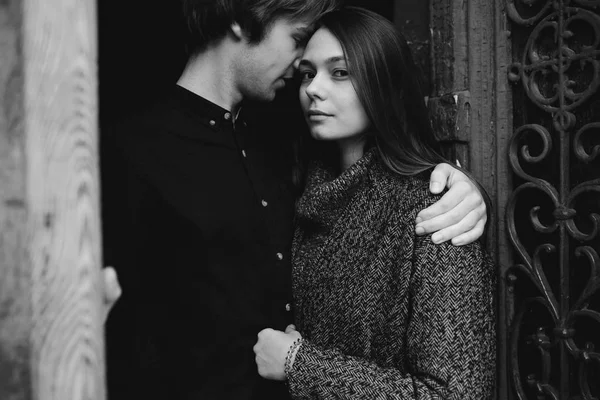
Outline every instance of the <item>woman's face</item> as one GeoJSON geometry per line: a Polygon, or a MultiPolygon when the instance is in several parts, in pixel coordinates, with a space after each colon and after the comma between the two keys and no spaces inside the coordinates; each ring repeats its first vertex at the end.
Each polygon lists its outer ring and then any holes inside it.
{"type": "Polygon", "coordinates": [[[348,73],[347,64],[340,42],[326,28],[320,28],[314,34],[308,43],[298,68],[302,79],[299,93],[301,105],[312,136],[319,140],[341,140],[360,137],[370,126],[370,121],[358,97],[348,73]]]}

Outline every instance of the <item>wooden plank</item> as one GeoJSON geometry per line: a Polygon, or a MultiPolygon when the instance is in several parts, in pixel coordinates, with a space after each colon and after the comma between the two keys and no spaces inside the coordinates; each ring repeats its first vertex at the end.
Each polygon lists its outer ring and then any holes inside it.
{"type": "Polygon", "coordinates": [[[468,74],[469,70],[467,24],[468,15],[466,11],[470,0],[430,0],[430,18],[432,78],[432,97],[442,96],[457,91],[468,91],[468,74]]]}
{"type": "Polygon", "coordinates": [[[484,187],[494,203],[491,212],[491,219],[488,224],[489,245],[488,249],[497,261],[496,244],[497,240],[496,231],[498,222],[497,217],[497,180],[496,161],[498,156],[497,149],[498,136],[504,134],[497,131],[498,120],[507,116],[496,114],[496,60],[495,11],[488,0],[469,0],[466,12],[468,16],[468,57],[469,61],[468,76],[471,109],[469,138],[470,168],[474,176],[484,187]]]}
{"type": "Polygon", "coordinates": [[[0,111],[0,185],[2,189],[0,209],[0,263],[0,350],[0,399],[68,400],[105,398],[100,283],[100,232],[97,133],[97,79],[95,2],[91,0],[10,0],[0,3],[0,24],[3,50],[0,54],[0,90],[4,95],[0,111]]]}
{"type": "Polygon", "coordinates": [[[494,205],[488,230],[488,249],[496,260],[499,283],[498,288],[498,343],[497,399],[509,399],[507,369],[509,361],[507,350],[507,328],[512,312],[507,305],[504,279],[506,268],[512,264],[513,251],[508,239],[505,221],[505,212],[508,198],[512,190],[511,173],[508,164],[508,145],[512,132],[512,95],[507,76],[507,70],[511,60],[510,53],[510,36],[507,29],[504,2],[494,2],[492,8],[487,0],[470,0],[469,7],[469,61],[470,65],[469,78],[472,112],[470,139],[470,154],[472,171],[489,193],[494,205]]]}
{"type": "Polygon", "coordinates": [[[495,194],[496,214],[496,225],[491,237],[496,245],[496,259],[498,263],[498,305],[498,371],[498,399],[510,399],[514,397],[509,393],[508,374],[509,357],[508,350],[508,327],[514,311],[507,300],[507,294],[504,290],[507,283],[503,281],[506,274],[506,270],[513,262],[513,247],[509,241],[506,223],[506,206],[513,187],[511,170],[508,157],[509,142],[513,132],[513,115],[512,92],[508,79],[508,70],[511,60],[510,34],[507,24],[504,2],[497,2],[494,7],[495,15],[496,71],[495,75],[496,85],[496,104],[495,108],[496,122],[496,190],[495,194]]]}
{"type": "Polygon", "coordinates": [[[0,100],[0,151],[0,400],[24,400],[30,398],[31,377],[29,367],[30,351],[28,337],[31,325],[30,312],[30,303],[24,294],[30,292],[29,269],[20,267],[26,256],[26,232],[25,171],[23,118],[24,108],[23,101],[22,60],[19,47],[21,14],[17,2],[0,2],[0,100]]]}
{"type": "Polygon", "coordinates": [[[430,0],[429,5],[430,18],[432,81],[431,96],[428,102],[432,117],[432,125],[442,145],[445,156],[449,159],[459,161],[462,166],[473,172],[470,149],[472,109],[469,79],[469,73],[471,66],[469,56],[468,6],[470,0],[430,0]]]}
{"type": "Polygon", "coordinates": [[[507,197],[502,197],[506,192],[508,176],[505,150],[506,142],[510,136],[510,93],[506,88],[507,40],[505,32],[499,22],[503,17],[502,2],[494,2],[491,8],[488,0],[430,0],[432,46],[433,86],[429,102],[434,127],[442,142],[451,144],[462,165],[471,171],[476,179],[483,185],[493,201],[492,217],[488,224],[489,250],[498,262],[502,251],[504,263],[511,253],[498,236],[504,234],[503,210],[507,197]]]}

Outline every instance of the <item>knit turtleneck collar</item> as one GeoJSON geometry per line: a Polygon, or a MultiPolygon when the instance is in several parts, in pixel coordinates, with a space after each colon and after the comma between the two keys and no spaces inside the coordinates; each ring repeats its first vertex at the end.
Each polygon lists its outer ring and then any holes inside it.
{"type": "Polygon", "coordinates": [[[321,162],[313,162],[309,168],[307,182],[304,193],[299,200],[296,209],[296,214],[299,223],[312,223],[328,230],[339,220],[352,197],[352,193],[362,185],[369,176],[369,171],[376,162],[376,150],[372,148],[366,152],[358,161],[337,176],[334,170],[321,162]]]}

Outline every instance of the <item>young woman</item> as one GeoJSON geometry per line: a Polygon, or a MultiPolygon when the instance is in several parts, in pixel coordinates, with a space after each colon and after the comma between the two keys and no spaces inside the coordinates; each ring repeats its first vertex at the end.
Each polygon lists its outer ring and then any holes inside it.
{"type": "Polygon", "coordinates": [[[374,13],[358,8],[345,8],[326,15],[308,44],[299,67],[301,78],[300,99],[311,136],[318,141],[309,167],[305,190],[297,205],[297,217],[293,253],[293,277],[295,326],[289,326],[285,332],[268,329],[261,331],[254,349],[259,373],[267,379],[287,380],[291,396],[296,399],[423,399],[427,398],[482,399],[492,398],[495,375],[495,340],[494,267],[478,242],[464,247],[432,244],[430,237],[415,236],[413,226],[416,213],[437,200],[428,190],[428,171],[443,160],[439,153],[418,82],[418,76],[406,42],[390,22],[374,13]]]}

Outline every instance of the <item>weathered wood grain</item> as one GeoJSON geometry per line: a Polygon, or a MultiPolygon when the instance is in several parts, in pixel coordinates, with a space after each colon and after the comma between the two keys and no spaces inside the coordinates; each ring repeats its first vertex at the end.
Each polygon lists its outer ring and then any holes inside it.
{"type": "Polygon", "coordinates": [[[101,399],[105,398],[100,283],[100,233],[97,128],[97,59],[95,2],[90,0],[13,0],[0,3],[0,31],[2,50],[0,54],[0,92],[2,96],[0,111],[0,236],[0,365],[0,396],[2,400],[30,399],[50,400],[101,399]]]}
{"type": "Polygon", "coordinates": [[[467,10],[470,0],[430,0],[430,18],[432,78],[432,97],[442,96],[451,92],[468,90],[469,57],[468,18],[467,10]]]}
{"type": "Polygon", "coordinates": [[[25,168],[23,116],[24,112],[22,59],[19,47],[21,14],[17,2],[1,2],[0,7],[0,400],[25,400],[30,398],[31,378],[29,363],[30,356],[29,335],[31,324],[31,306],[27,293],[31,293],[30,268],[22,268],[27,262],[26,202],[25,195],[25,168]]]}
{"type": "Polygon", "coordinates": [[[484,186],[491,198],[494,206],[491,211],[491,216],[488,243],[492,244],[489,249],[497,260],[496,246],[497,240],[496,232],[497,226],[497,208],[501,206],[497,202],[498,185],[496,168],[498,156],[506,157],[498,152],[497,142],[502,135],[511,134],[497,130],[498,125],[508,118],[508,113],[499,114],[496,109],[499,100],[497,96],[497,74],[496,53],[497,49],[496,24],[496,15],[494,3],[487,0],[469,0],[467,9],[468,43],[468,58],[469,62],[468,75],[470,98],[470,129],[469,136],[470,168],[477,180],[484,186]]]}
{"type": "Polygon", "coordinates": [[[506,243],[501,243],[500,236],[504,231],[501,215],[505,203],[509,177],[506,162],[506,142],[510,136],[511,116],[510,93],[507,89],[506,69],[509,58],[508,43],[504,21],[503,2],[484,0],[430,0],[432,53],[433,95],[429,100],[434,128],[442,141],[455,147],[453,153],[484,187],[493,201],[492,217],[489,223],[489,249],[498,262],[501,252],[507,256],[506,243]]]}
{"type": "MultiPolygon", "coordinates": [[[[496,258],[499,269],[498,273],[499,279],[503,279],[507,267],[512,265],[513,249],[508,237],[506,222],[506,208],[513,186],[511,170],[509,166],[508,152],[509,142],[513,132],[513,114],[512,91],[508,79],[508,69],[511,62],[511,42],[504,2],[494,2],[495,23],[495,64],[496,100],[494,112],[496,123],[496,164],[495,217],[496,225],[491,238],[496,244],[496,258]]],[[[506,330],[498,328],[498,366],[508,365],[509,354],[507,349],[508,335],[506,330]]],[[[507,305],[506,294],[503,290],[499,290],[498,308],[499,328],[506,324],[512,317],[508,307],[501,305],[507,305]]],[[[498,374],[498,399],[508,399],[508,370],[499,367],[498,374]]]]}

